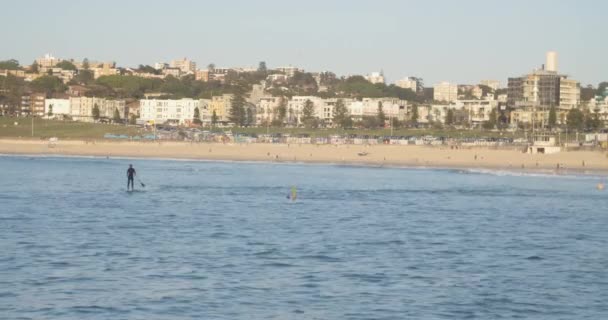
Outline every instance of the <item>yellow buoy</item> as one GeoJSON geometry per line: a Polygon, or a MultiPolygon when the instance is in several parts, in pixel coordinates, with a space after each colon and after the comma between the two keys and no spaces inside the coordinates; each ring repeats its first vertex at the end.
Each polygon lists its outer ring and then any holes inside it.
{"type": "Polygon", "coordinates": [[[604,184],[602,183],[598,183],[597,186],[597,190],[604,190],[604,184]]]}

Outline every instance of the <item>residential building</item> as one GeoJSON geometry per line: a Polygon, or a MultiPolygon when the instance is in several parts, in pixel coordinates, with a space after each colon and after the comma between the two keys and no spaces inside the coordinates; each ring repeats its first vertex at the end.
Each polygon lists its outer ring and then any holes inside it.
{"type": "Polygon", "coordinates": [[[41,117],[45,116],[45,106],[46,94],[44,93],[32,93],[30,96],[29,102],[30,106],[30,114],[34,116],[41,117]]]}
{"type": "Polygon", "coordinates": [[[165,63],[157,62],[154,64],[154,68],[157,70],[162,70],[169,67],[169,64],[165,63]]]}
{"type": "Polygon", "coordinates": [[[36,63],[38,64],[39,68],[51,68],[53,67],[60,62],[61,62],[61,59],[53,57],[51,54],[45,54],[43,57],[36,59],[36,63]]]}
{"type": "Polygon", "coordinates": [[[209,80],[210,73],[209,70],[197,70],[195,74],[195,80],[203,81],[204,82],[208,82],[209,80]]]}
{"type": "Polygon", "coordinates": [[[230,122],[230,114],[232,107],[232,101],[234,98],[234,94],[224,94],[220,96],[213,96],[209,104],[208,111],[212,118],[214,111],[218,122],[226,123],[230,122]]]}
{"type": "Polygon", "coordinates": [[[104,76],[118,75],[119,71],[116,67],[116,66],[115,62],[106,62],[102,63],[98,63],[100,64],[95,63],[90,65],[90,69],[93,73],[95,79],[104,76]]]}
{"type": "Polygon", "coordinates": [[[139,118],[140,112],[140,100],[136,99],[134,99],[126,101],[126,105],[127,111],[129,118],[129,120],[131,116],[136,116],[134,117],[139,118]]]}
{"type": "Polygon", "coordinates": [[[458,98],[458,85],[447,82],[441,82],[441,83],[434,85],[433,98],[435,101],[439,101],[451,103],[456,101],[458,98]]]}
{"type": "Polygon", "coordinates": [[[16,77],[23,78],[27,77],[26,76],[26,74],[24,70],[10,70],[0,69],[0,76],[8,77],[6,76],[11,75],[12,75],[16,77]]]}
{"type": "Polygon", "coordinates": [[[579,82],[571,79],[568,79],[564,76],[560,78],[559,106],[560,109],[570,109],[577,108],[580,104],[580,99],[581,91],[579,82]]]}
{"type": "Polygon", "coordinates": [[[507,105],[512,108],[537,109],[544,110],[553,107],[568,110],[577,107],[580,103],[580,85],[577,81],[570,79],[565,75],[557,73],[557,55],[554,51],[547,54],[546,67],[536,70],[529,74],[520,77],[508,79],[508,90],[507,105]]]}
{"type": "Polygon", "coordinates": [[[90,90],[90,89],[84,86],[78,85],[70,85],[69,87],[68,85],[67,95],[75,97],[84,96],[86,92],[90,90]]]}
{"type": "Polygon", "coordinates": [[[414,92],[422,92],[424,88],[423,87],[423,83],[421,78],[415,77],[406,77],[406,78],[396,81],[395,84],[398,88],[399,87],[412,90],[414,92]]]}
{"type": "Polygon", "coordinates": [[[483,91],[481,87],[479,86],[474,86],[471,90],[471,95],[476,98],[479,99],[481,99],[483,96],[483,91]]]}
{"type": "Polygon", "coordinates": [[[394,98],[385,97],[387,98],[363,98],[362,100],[363,108],[362,112],[362,116],[377,116],[378,112],[378,108],[381,103],[382,109],[387,119],[387,121],[391,118],[396,118],[400,120],[404,120],[405,115],[407,108],[407,101],[394,98]]]}
{"type": "Polygon", "coordinates": [[[49,67],[45,68],[40,68],[40,73],[47,75],[54,76],[59,78],[65,83],[69,82],[75,75],[77,71],[71,70],[65,70],[61,68],[52,67],[49,67]]]}
{"type": "Polygon", "coordinates": [[[45,99],[45,109],[44,111],[45,115],[49,116],[49,112],[52,112],[51,117],[67,116],[71,115],[71,108],[69,99],[45,99]]]}
{"type": "Polygon", "coordinates": [[[498,109],[498,100],[458,100],[455,105],[455,109],[459,110],[460,109],[466,111],[469,117],[468,122],[473,126],[480,125],[484,122],[490,120],[490,113],[494,110],[498,109]]]}
{"type": "Polygon", "coordinates": [[[201,100],[196,100],[187,98],[189,99],[170,100],[150,99],[140,100],[140,119],[144,121],[154,121],[155,124],[168,124],[191,125],[193,121],[196,108],[199,108],[199,114],[201,121],[205,118],[202,112],[201,100]]]}
{"type": "Polygon", "coordinates": [[[20,108],[19,113],[22,115],[29,115],[32,113],[31,100],[31,93],[27,93],[22,95],[20,104],[20,108]]]}
{"type": "Polygon", "coordinates": [[[500,87],[500,81],[496,80],[481,80],[479,84],[482,85],[486,86],[490,88],[495,91],[499,89],[500,87]]]}
{"type": "Polygon", "coordinates": [[[172,76],[178,78],[181,76],[182,72],[180,68],[169,67],[162,70],[162,72],[165,77],[168,76],[172,76]]]}
{"type": "Polygon", "coordinates": [[[96,121],[93,116],[93,111],[96,105],[99,110],[99,114],[100,118],[97,120],[105,121],[112,120],[116,109],[118,110],[122,120],[127,118],[127,109],[125,100],[116,100],[93,97],[70,97],[70,114],[74,121],[92,122],[96,121]]]}
{"type": "Polygon", "coordinates": [[[185,74],[194,74],[196,71],[196,63],[193,61],[186,59],[188,58],[184,58],[180,60],[175,60],[171,61],[170,66],[171,68],[175,68],[180,69],[181,72],[185,74]]]}
{"type": "Polygon", "coordinates": [[[270,76],[269,74],[266,80],[270,82],[270,83],[274,83],[278,82],[282,83],[286,83],[288,79],[288,76],[283,74],[271,74],[270,76]]]}
{"type": "Polygon", "coordinates": [[[275,69],[275,70],[284,74],[289,78],[293,77],[297,72],[304,72],[304,70],[297,67],[289,66],[285,67],[279,67],[275,69]]]}
{"type": "Polygon", "coordinates": [[[364,77],[366,78],[365,79],[374,84],[380,83],[383,84],[385,83],[385,78],[383,72],[373,72],[364,77]]]}
{"type": "Polygon", "coordinates": [[[287,103],[287,113],[288,123],[294,125],[303,125],[302,115],[303,117],[303,111],[307,101],[309,101],[313,104],[314,116],[325,126],[333,126],[334,109],[340,99],[350,114],[351,109],[352,99],[346,99],[334,98],[324,99],[312,96],[295,96],[287,103]]]}
{"type": "Polygon", "coordinates": [[[264,85],[260,84],[252,84],[252,89],[248,96],[247,95],[246,100],[247,102],[252,104],[257,105],[260,99],[265,96],[264,85]]]}

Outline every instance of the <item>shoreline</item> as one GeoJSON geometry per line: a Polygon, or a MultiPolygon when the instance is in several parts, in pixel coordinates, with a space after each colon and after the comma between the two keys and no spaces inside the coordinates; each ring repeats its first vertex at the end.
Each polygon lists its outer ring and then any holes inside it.
{"type": "Polygon", "coordinates": [[[148,142],[95,140],[63,140],[51,147],[46,140],[4,139],[0,138],[0,155],[29,156],[35,155],[39,156],[112,158],[207,161],[316,164],[403,168],[481,170],[485,169],[514,172],[553,174],[608,174],[608,157],[604,151],[567,151],[554,154],[531,154],[523,153],[514,148],[500,148],[478,147],[451,149],[446,146],[380,145],[340,145],[278,144],[200,143],[165,141],[148,142]],[[368,152],[364,157],[358,154],[362,152],[368,152]]]}

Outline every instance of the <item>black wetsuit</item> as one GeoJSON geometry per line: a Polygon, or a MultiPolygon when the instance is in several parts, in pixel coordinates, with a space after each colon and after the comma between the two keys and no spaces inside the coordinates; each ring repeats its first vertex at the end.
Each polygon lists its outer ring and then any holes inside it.
{"type": "Polygon", "coordinates": [[[129,191],[129,184],[131,187],[131,189],[134,189],[134,177],[136,173],[134,167],[133,169],[132,167],[127,170],[127,175],[128,179],[127,188],[129,191]]]}

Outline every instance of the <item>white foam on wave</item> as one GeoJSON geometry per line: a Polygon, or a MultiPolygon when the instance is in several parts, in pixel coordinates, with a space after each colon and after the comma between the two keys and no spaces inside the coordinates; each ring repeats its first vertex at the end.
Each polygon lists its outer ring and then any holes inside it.
{"type": "Polygon", "coordinates": [[[495,169],[473,168],[459,170],[461,173],[468,174],[479,174],[499,176],[520,177],[529,177],[550,178],[567,179],[590,180],[606,179],[606,177],[593,171],[571,171],[563,170],[560,172],[553,170],[541,170],[527,171],[515,170],[495,169]]]}

